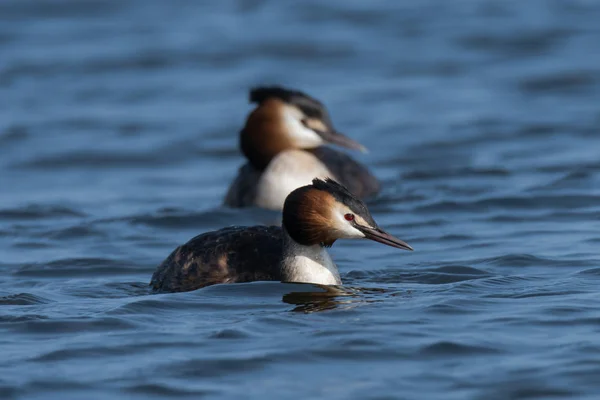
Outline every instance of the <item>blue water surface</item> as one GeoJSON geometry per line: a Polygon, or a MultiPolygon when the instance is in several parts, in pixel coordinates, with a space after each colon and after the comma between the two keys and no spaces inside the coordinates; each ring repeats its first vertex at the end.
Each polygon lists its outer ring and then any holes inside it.
{"type": "Polygon", "coordinates": [[[419,0],[327,1],[227,0],[216,2],[130,0],[1,0],[0,5],[0,357],[0,399],[307,398],[348,399],[597,399],[600,394],[600,35],[600,2],[588,0],[419,0]],[[214,286],[188,293],[153,295],[147,290],[152,271],[174,248],[199,233],[229,225],[273,223],[279,215],[258,210],[232,210],[221,207],[222,198],[243,160],[237,148],[237,135],[250,108],[246,91],[256,84],[283,84],[309,92],[327,105],[337,128],[369,147],[370,153],[352,155],[370,167],[384,184],[384,191],[368,205],[379,224],[415,247],[412,254],[366,241],[338,241],[331,250],[346,283],[342,292],[330,293],[311,285],[263,282],[214,286]]]}

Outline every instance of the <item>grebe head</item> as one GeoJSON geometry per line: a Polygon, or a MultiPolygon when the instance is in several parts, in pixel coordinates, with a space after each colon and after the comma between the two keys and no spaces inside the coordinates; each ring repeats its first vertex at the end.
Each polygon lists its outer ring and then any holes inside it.
{"type": "Polygon", "coordinates": [[[291,149],[311,149],[329,143],[366,152],[366,148],[359,143],[338,132],[334,127],[327,111],[322,103],[302,92],[278,87],[258,87],[250,91],[250,103],[257,103],[257,107],[250,114],[240,135],[240,146],[243,153],[256,168],[264,169],[268,164],[279,152],[291,149]]]}
{"type": "Polygon", "coordinates": [[[338,239],[367,238],[394,247],[407,250],[414,250],[407,243],[387,233],[379,227],[372,217],[365,204],[354,196],[342,185],[328,178],[324,180],[314,179],[311,185],[300,187],[289,194],[285,201],[283,211],[283,226],[293,240],[302,245],[310,245],[319,244],[329,247],[338,239]]]}

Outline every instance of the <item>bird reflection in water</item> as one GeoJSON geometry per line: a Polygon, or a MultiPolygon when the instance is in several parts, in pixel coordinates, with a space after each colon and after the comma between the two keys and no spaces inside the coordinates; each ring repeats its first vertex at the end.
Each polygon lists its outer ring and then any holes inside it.
{"type": "Polygon", "coordinates": [[[302,289],[306,288],[308,290],[301,290],[293,291],[283,295],[282,302],[296,306],[290,311],[308,313],[317,312],[335,309],[349,309],[357,307],[361,305],[384,301],[379,295],[386,294],[395,295],[390,290],[379,288],[358,288],[309,284],[294,284],[296,289],[302,289]],[[376,297],[371,296],[376,295],[376,297]]]}

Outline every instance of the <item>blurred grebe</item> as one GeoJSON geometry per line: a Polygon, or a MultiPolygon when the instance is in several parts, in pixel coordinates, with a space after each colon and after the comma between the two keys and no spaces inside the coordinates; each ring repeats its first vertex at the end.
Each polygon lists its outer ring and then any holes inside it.
{"type": "Polygon", "coordinates": [[[329,177],[343,184],[356,196],[363,199],[377,194],[380,189],[380,184],[376,177],[365,167],[344,153],[335,150],[323,145],[332,144],[356,150],[366,151],[364,146],[340,133],[334,128],[327,111],[322,103],[302,92],[279,87],[260,87],[250,91],[250,103],[257,103],[256,108],[250,113],[240,134],[240,148],[248,161],[240,168],[225,197],[224,204],[231,207],[255,206],[270,209],[281,210],[286,197],[294,189],[308,184],[316,177],[322,178],[329,177]]]}

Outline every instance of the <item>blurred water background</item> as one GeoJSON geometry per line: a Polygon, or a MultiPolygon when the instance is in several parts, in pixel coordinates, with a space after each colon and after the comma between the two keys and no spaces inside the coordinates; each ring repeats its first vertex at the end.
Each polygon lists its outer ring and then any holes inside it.
{"type": "Polygon", "coordinates": [[[442,399],[598,398],[600,391],[600,255],[600,2],[588,0],[418,0],[328,1],[226,0],[217,2],[129,0],[4,0],[0,1],[0,397],[4,399],[90,399],[215,398],[442,399]],[[246,91],[256,84],[281,84],[307,91],[327,104],[337,128],[369,147],[370,154],[352,154],[381,177],[386,189],[368,205],[379,224],[415,247],[413,254],[369,242],[338,241],[331,251],[346,285],[345,293],[331,294],[312,286],[271,283],[220,285],[189,293],[151,295],[147,286],[153,271],[175,246],[204,231],[232,224],[259,224],[277,221],[277,214],[253,210],[228,210],[220,206],[227,187],[243,160],[237,148],[237,134],[250,108],[246,91]]]}

